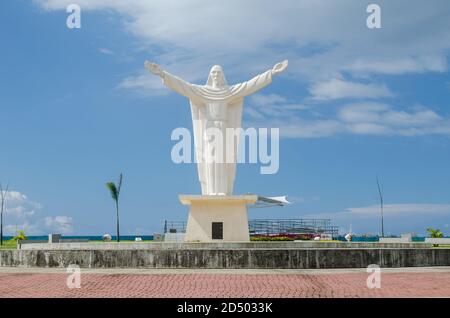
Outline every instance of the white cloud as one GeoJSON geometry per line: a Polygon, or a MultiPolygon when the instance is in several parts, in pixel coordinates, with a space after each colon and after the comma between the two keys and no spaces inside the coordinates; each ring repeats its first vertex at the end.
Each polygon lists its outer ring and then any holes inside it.
{"type": "MultiPolygon", "coordinates": [[[[396,204],[384,204],[384,220],[385,234],[395,234],[412,232],[416,232],[425,236],[427,227],[436,227],[448,232],[447,221],[450,217],[450,204],[418,203],[400,203],[396,204]]],[[[381,212],[379,203],[367,206],[346,208],[342,211],[325,213],[318,213],[303,215],[301,216],[305,218],[326,218],[331,219],[332,223],[338,225],[347,231],[351,225],[354,232],[359,234],[366,233],[380,233],[381,229],[381,212]]]]}
{"type": "Polygon", "coordinates": [[[13,236],[17,234],[17,231],[21,230],[25,232],[26,235],[41,234],[39,230],[38,225],[35,223],[31,223],[27,221],[24,222],[11,224],[4,224],[4,235],[9,235],[13,236]]]}
{"type": "Polygon", "coordinates": [[[287,122],[277,122],[273,124],[269,124],[268,127],[279,127],[281,137],[288,138],[314,138],[327,137],[342,133],[343,129],[342,125],[339,121],[331,119],[327,120],[310,120],[312,121],[300,120],[294,119],[287,122]]]}
{"type": "Polygon", "coordinates": [[[31,200],[24,194],[18,191],[10,191],[6,196],[4,215],[3,223],[5,235],[15,235],[17,230],[24,230],[27,235],[39,235],[57,232],[59,233],[66,234],[73,232],[73,222],[72,218],[67,216],[41,217],[42,209],[42,205],[39,203],[31,200]]]}
{"type": "Polygon", "coordinates": [[[255,94],[257,95],[252,95],[250,98],[252,102],[262,106],[278,104],[283,103],[283,105],[287,101],[285,97],[275,94],[265,94],[267,95],[261,94],[255,94]]]}
{"type": "Polygon", "coordinates": [[[4,214],[5,212],[5,217],[10,216],[15,217],[21,219],[35,215],[36,211],[41,209],[41,205],[39,203],[29,200],[27,196],[17,191],[9,191],[5,196],[5,207],[4,214]]]}
{"type": "MultiPolygon", "coordinates": [[[[418,214],[437,215],[437,214],[450,216],[450,204],[432,204],[428,203],[424,204],[406,203],[408,204],[388,204],[384,205],[383,209],[386,216],[394,215],[413,216],[418,214]]],[[[363,217],[376,216],[380,215],[380,205],[376,204],[378,205],[373,205],[364,207],[360,207],[348,208],[344,210],[346,211],[340,213],[346,214],[350,214],[354,216],[359,216],[363,217]]]]}
{"type": "Polygon", "coordinates": [[[343,120],[350,122],[377,121],[381,120],[380,119],[380,112],[386,111],[390,108],[387,104],[373,103],[364,103],[359,104],[353,104],[343,107],[340,111],[339,117],[343,120]]]}
{"type": "MultiPolygon", "coordinates": [[[[357,1],[308,1],[286,0],[282,4],[268,0],[258,0],[217,2],[204,0],[181,1],[177,0],[129,0],[78,0],[83,15],[92,10],[106,12],[110,10],[118,13],[126,31],[137,39],[139,52],[146,51],[151,59],[169,71],[191,82],[204,83],[211,65],[218,63],[223,65],[230,83],[246,80],[286,58],[290,60],[287,72],[282,75],[309,86],[311,96],[310,101],[345,99],[370,99],[396,97],[379,78],[374,82],[374,76],[447,71],[450,48],[450,21],[447,17],[450,9],[446,0],[436,0],[432,6],[422,1],[379,1],[382,11],[383,29],[371,30],[366,27],[366,3],[357,1]]],[[[429,134],[450,134],[449,120],[430,110],[416,111],[404,110],[388,105],[388,109],[368,109],[363,104],[358,110],[342,105],[336,115],[329,113],[321,116],[315,108],[317,117],[310,118],[299,111],[306,110],[313,111],[309,105],[285,99],[278,95],[252,97],[250,106],[246,105],[245,112],[253,121],[251,126],[280,127],[282,136],[292,138],[324,137],[340,134],[391,135],[413,136],[429,134]]],[[[169,93],[158,78],[145,71],[143,65],[119,83],[118,87],[128,89],[147,95],[159,95],[169,93]]],[[[73,0],[33,0],[46,10],[64,10],[73,0]]]]}
{"type": "MultiPolygon", "coordinates": [[[[176,70],[181,77],[189,76],[198,79],[205,76],[209,66],[219,62],[234,76],[243,77],[262,70],[285,58],[290,58],[289,74],[294,78],[315,83],[331,78],[339,78],[345,72],[358,76],[369,76],[373,74],[394,74],[436,72],[443,72],[448,69],[447,58],[450,47],[450,21],[448,17],[449,7],[446,0],[433,2],[432,6],[422,1],[377,1],[382,8],[383,29],[369,30],[366,26],[366,3],[358,1],[308,1],[286,0],[282,4],[269,0],[258,0],[217,2],[204,0],[181,1],[177,0],[129,0],[77,0],[83,12],[94,10],[100,11],[111,10],[118,12],[123,17],[122,22],[128,32],[140,40],[142,48],[146,48],[157,62],[170,69],[176,70]],[[183,73],[185,64],[196,66],[187,73],[183,73]]],[[[34,0],[46,10],[64,10],[73,0],[34,0]]],[[[357,87],[361,89],[384,94],[389,93],[382,87],[357,87]]]]}
{"type": "Polygon", "coordinates": [[[434,134],[450,135],[450,118],[444,117],[431,110],[424,107],[416,107],[407,111],[399,110],[388,104],[372,102],[364,102],[347,104],[337,107],[336,115],[329,111],[324,117],[316,107],[293,103],[277,95],[258,95],[252,98],[246,107],[246,114],[249,118],[246,124],[247,127],[280,127],[280,136],[286,138],[312,138],[327,137],[342,134],[397,136],[414,136],[434,134]]]}
{"type": "Polygon", "coordinates": [[[115,55],[115,52],[109,49],[105,48],[99,48],[98,51],[103,54],[108,55],[115,55]]]}
{"type": "Polygon", "coordinates": [[[436,56],[423,56],[414,58],[412,57],[404,57],[396,59],[386,60],[368,60],[360,59],[350,64],[349,69],[350,70],[357,73],[376,73],[394,75],[409,73],[422,73],[430,71],[433,72],[445,72],[448,68],[447,59],[442,55],[438,55],[436,56]]]}
{"type": "Polygon", "coordinates": [[[338,113],[338,117],[343,123],[348,131],[357,134],[382,135],[393,135],[412,136],[430,134],[450,134],[450,119],[442,117],[431,110],[425,109],[407,112],[402,110],[395,110],[391,105],[376,103],[359,103],[347,105],[341,108],[338,113]]]}
{"type": "Polygon", "coordinates": [[[314,113],[315,111],[310,107],[301,103],[296,103],[276,94],[257,94],[250,97],[249,101],[245,107],[245,114],[251,119],[243,123],[248,127],[276,127],[280,128],[281,137],[288,138],[307,138],[328,137],[342,132],[343,128],[342,124],[338,120],[332,119],[320,119],[308,120],[301,118],[307,113],[314,113]]]}
{"type": "Polygon", "coordinates": [[[265,128],[280,128],[280,138],[317,138],[333,136],[344,132],[345,128],[338,120],[331,119],[315,120],[304,120],[293,117],[289,119],[288,118],[282,119],[277,118],[273,119],[268,119],[264,117],[259,119],[255,116],[252,117],[253,121],[246,122],[246,127],[265,128]]]}
{"type": "Polygon", "coordinates": [[[290,101],[286,98],[277,94],[258,94],[252,95],[249,99],[249,103],[245,107],[245,112],[251,117],[258,119],[263,119],[267,117],[290,117],[298,111],[308,110],[308,108],[306,105],[298,103],[294,103],[290,101]]]}
{"type": "Polygon", "coordinates": [[[130,76],[124,79],[117,87],[122,88],[130,89],[137,92],[142,95],[164,95],[170,92],[161,84],[161,79],[146,72],[143,71],[138,73],[140,74],[130,76]]]}
{"type": "Polygon", "coordinates": [[[327,100],[347,98],[374,98],[389,97],[394,96],[385,85],[371,84],[365,84],[345,81],[341,79],[332,79],[325,82],[316,82],[310,89],[310,93],[312,94],[312,98],[318,100],[327,100]]]}
{"type": "Polygon", "coordinates": [[[10,222],[4,225],[4,233],[7,235],[15,235],[17,230],[23,230],[26,235],[46,235],[51,233],[66,234],[70,234],[74,232],[73,221],[71,217],[63,216],[57,216],[55,217],[46,217],[42,219],[19,220],[18,222],[10,222]]]}
{"type": "Polygon", "coordinates": [[[62,234],[67,234],[73,232],[73,221],[72,217],[64,216],[56,216],[54,217],[47,217],[44,219],[45,225],[48,229],[50,229],[55,232],[62,234]]]}

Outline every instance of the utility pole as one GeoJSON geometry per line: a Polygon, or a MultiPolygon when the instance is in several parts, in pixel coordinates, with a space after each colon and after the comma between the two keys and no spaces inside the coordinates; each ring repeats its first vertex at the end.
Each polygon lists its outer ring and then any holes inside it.
{"type": "Polygon", "coordinates": [[[380,199],[381,217],[381,237],[384,237],[384,219],[383,202],[383,195],[379,180],[377,175],[377,178],[376,176],[378,190],[380,199]]]}
{"type": "Polygon", "coordinates": [[[6,186],[5,191],[0,181],[0,245],[3,245],[3,215],[6,199],[8,192],[9,185],[6,186]]]}

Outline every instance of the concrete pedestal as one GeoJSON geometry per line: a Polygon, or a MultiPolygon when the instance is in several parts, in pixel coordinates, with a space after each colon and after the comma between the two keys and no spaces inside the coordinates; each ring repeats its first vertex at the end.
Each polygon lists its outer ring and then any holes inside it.
{"type": "Polygon", "coordinates": [[[249,236],[247,212],[247,204],[254,204],[257,200],[257,195],[240,195],[226,196],[204,195],[180,195],[179,198],[182,204],[186,205],[190,205],[190,208],[185,237],[185,242],[249,242],[249,236]],[[216,238],[213,238],[213,226],[215,229],[216,238]],[[222,238],[217,238],[217,233],[221,234],[222,238]]]}

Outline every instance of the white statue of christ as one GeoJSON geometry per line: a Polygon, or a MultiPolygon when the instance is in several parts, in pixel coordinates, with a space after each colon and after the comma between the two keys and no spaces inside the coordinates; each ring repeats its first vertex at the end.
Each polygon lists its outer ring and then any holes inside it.
{"type": "Polygon", "coordinates": [[[273,75],[280,73],[286,69],[289,61],[286,60],[277,64],[271,69],[245,82],[229,86],[226,80],[221,66],[216,65],[211,68],[206,85],[198,85],[189,83],[169,73],[156,64],[146,61],[145,66],[149,71],[161,77],[164,84],[174,91],[188,98],[190,102],[193,124],[195,152],[199,178],[203,195],[232,195],[236,170],[237,152],[239,141],[239,135],[234,137],[232,153],[229,157],[226,146],[222,147],[221,159],[231,157],[231,160],[216,160],[217,142],[208,131],[219,131],[223,137],[221,145],[229,145],[226,139],[227,133],[227,128],[241,128],[242,109],[244,98],[258,91],[271,83],[273,75]]]}

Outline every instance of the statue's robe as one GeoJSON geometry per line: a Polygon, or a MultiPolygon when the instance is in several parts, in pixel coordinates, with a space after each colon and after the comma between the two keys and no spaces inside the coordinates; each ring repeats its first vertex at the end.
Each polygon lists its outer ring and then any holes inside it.
{"type": "MultiPolygon", "coordinates": [[[[239,142],[239,137],[236,138],[234,145],[233,160],[225,163],[211,163],[207,162],[208,141],[205,137],[206,128],[213,127],[219,128],[223,131],[224,137],[226,128],[241,128],[242,112],[244,97],[256,92],[271,83],[272,79],[272,71],[270,70],[255,77],[248,81],[230,86],[225,86],[218,88],[214,88],[208,85],[198,85],[189,83],[169,73],[164,71],[162,77],[164,84],[176,92],[188,98],[190,102],[193,123],[195,154],[198,170],[198,174],[201,185],[203,195],[212,194],[232,194],[236,170],[237,153],[239,142]]],[[[224,142],[224,157],[226,158],[226,148],[224,142]]]]}

